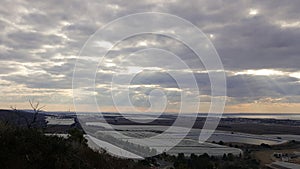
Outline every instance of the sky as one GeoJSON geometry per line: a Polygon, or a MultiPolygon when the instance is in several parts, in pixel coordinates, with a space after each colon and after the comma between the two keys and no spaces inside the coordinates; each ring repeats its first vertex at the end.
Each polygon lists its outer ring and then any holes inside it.
{"type": "MultiPolygon", "coordinates": [[[[204,66],[190,49],[181,42],[166,36],[154,34],[146,34],[129,37],[118,44],[112,44],[109,40],[116,38],[117,33],[132,30],[132,28],[123,25],[112,27],[105,35],[107,39],[95,39],[100,51],[111,47],[110,51],[100,63],[99,56],[93,56],[94,51],[85,50],[83,55],[77,60],[80,52],[89,38],[98,30],[105,26],[110,22],[124,16],[136,13],[149,12],[157,12],[175,15],[188,21],[200,29],[215,48],[223,64],[227,90],[225,112],[290,113],[300,112],[300,24],[299,15],[300,1],[267,0],[263,1],[243,0],[239,1],[231,0],[198,0],[184,1],[177,0],[165,1],[155,0],[133,1],[89,1],[85,3],[79,0],[69,1],[64,0],[42,1],[15,1],[3,0],[0,7],[0,108],[8,108],[12,105],[24,110],[29,107],[28,99],[33,99],[47,106],[43,109],[50,111],[58,110],[63,111],[74,110],[72,82],[75,64],[79,69],[76,77],[79,83],[95,79],[95,88],[91,86],[82,90],[82,100],[78,106],[81,111],[90,111],[90,99],[84,95],[94,95],[102,111],[113,112],[117,110],[112,99],[112,93],[116,96],[119,106],[125,111],[148,111],[151,106],[156,105],[155,110],[159,110],[165,106],[169,112],[176,111],[182,102],[180,98],[182,92],[192,99],[185,100],[191,107],[196,97],[201,101],[199,112],[207,112],[211,103],[211,84],[204,66]],[[181,88],[171,75],[184,81],[189,75],[191,70],[198,86],[195,90],[188,82],[181,88]],[[94,79],[88,79],[86,74],[91,70],[84,70],[80,68],[87,68],[90,60],[99,63],[94,79]],[[131,84],[129,93],[125,90],[128,85],[124,82],[133,74],[135,75],[131,84]],[[136,109],[132,109],[125,101],[128,95],[132,104],[136,109]],[[178,55],[180,60],[186,62],[187,68],[169,52],[178,55]],[[163,50],[143,50],[147,48],[159,48],[163,50]]],[[[190,36],[195,43],[199,41],[189,30],[185,30],[185,34],[190,36]]],[[[177,26],[167,31],[178,31],[177,26]]],[[[148,20],[138,21],[147,24],[148,20]]]]}

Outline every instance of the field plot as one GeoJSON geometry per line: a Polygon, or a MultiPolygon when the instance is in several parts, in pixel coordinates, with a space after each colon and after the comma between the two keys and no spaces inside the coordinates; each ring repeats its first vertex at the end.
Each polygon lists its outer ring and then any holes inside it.
{"type": "Polygon", "coordinates": [[[94,137],[86,135],[85,137],[88,141],[90,147],[94,149],[95,149],[99,148],[96,146],[98,146],[106,150],[110,153],[117,156],[132,158],[138,159],[142,159],[142,157],[133,153],[123,149],[119,147],[104,141],[98,139],[94,137]]]}
{"type": "MultiPolygon", "coordinates": [[[[152,153],[159,153],[166,152],[172,155],[176,155],[179,153],[183,153],[188,156],[193,153],[200,155],[204,153],[215,156],[221,156],[230,153],[237,155],[243,153],[241,149],[211,143],[214,142],[225,142],[258,145],[263,144],[276,145],[286,143],[288,140],[293,139],[298,140],[300,138],[292,135],[264,135],[240,133],[238,132],[223,131],[215,130],[206,143],[199,143],[199,134],[201,133],[201,129],[189,129],[181,127],[172,126],[172,130],[170,130],[170,126],[162,125],[134,125],[130,124],[126,125],[110,124],[106,123],[104,119],[87,119],[83,126],[94,138],[107,142],[126,151],[131,152],[140,156],[148,155],[152,153]],[[144,154],[140,153],[144,151],[144,154]]],[[[95,141],[98,143],[103,147],[103,143],[95,141]]]]}
{"type": "Polygon", "coordinates": [[[71,125],[75,123],[74,118],[62,118],[51,116],[46,116],[46,119],[47,125],[71,125]]]}
{"type": "Polygon", "coordinates": [[[259,145],[263,143],[266,144],[273,145],[282,144],[287,142],[287,140],[281,139],[277,139],[276,137],[272,137],[265,135],[259,135],[240,133],[234,133],[222,131],[215,131],[213,135],[207,140],[213,142],[211,141],[220,142],[218,141],[228,142],[243,143],[248,144],[259,145]]]}
{"type": "Polygon", "coordinates": [[[292,140],[299,141],[300,141],[300,135],[283,135],[277,134],[279,135],[264,135],[267,137],[277,139],[287,140],[292,141],[292,140]]]}
{"type": "Polygon", "coordinates": [[[93,135],[94,137],[107,142],[111,143],[115,143],[115,146],[128,150],[128,146],[136,145],[149,147],[151,149],[155,149],[157,153],[167,152],[168,154],[175,155],[179,153],[183,153],[188,156],[193,153],[200,155],[204,153],[208,153],[210,155],[221,156],[225,153],[226,154],[231,153],[235,155],[238,155],[243,152],[240,149],[223,146],[217,144],[207,143],[199,143],[197,137],[191,137],[197,133],[201,131],[193,129],[193,134],[189,134],[189,136],[182,140],[182,137],[186,134],[182,133],[182,132],[187,130],[181,127],[174,128],[176,132],[168,132],[163,135],[164,136],[158,135],[168,129],[168,126],[147,126],[143,125],[139,126],[135,125],[114,125],[112,126],[105,123],[97,122],[87,122],[86,125],[91,128],[95,127],[93,131],[97,131],[93,135]],[[113,126],[114,130],[111,129],[113,126]]]}

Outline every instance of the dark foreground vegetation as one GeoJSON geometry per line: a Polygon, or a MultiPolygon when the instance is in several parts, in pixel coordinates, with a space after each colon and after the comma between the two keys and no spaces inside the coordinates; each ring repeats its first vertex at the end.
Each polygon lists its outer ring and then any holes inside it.
{"type": "Polygon", "coordinates": [[[194,169],[216,169],[214,168],[223,169],[258,169],[258,164],[259,164],[256,160],[249,157],[244,158],[241,156],[237,157],[231,154],[226,155],[226,154],[221,158],[219,158],[211,157],[206,154],[200,155],[201,156],[194,155],[192,154],[190,158],[186,158],[181,154],[179,154],[174,165],[176,168],[181,169],[187,168],[194,169]]]}
{"type": "Polygon", "coordinates": [[[183,153],[178,154],[178,156],[171,156],[164,153],[160,155],[143,160],[142,163],[147,165],[148,164],[152,163],[153,164],[159,164],[163,161],[169,161],[172,165],[171,169],[172,168],[179,169],[258,169],[259,167],[259,162],[251,157],[250,155],[241,156],[235,156],[232,154],[224,154],[223,157],[218,157],[210,156],[207,154],[199,155],[191,154],[191,156],[190,157],[186,157],[183,153]]]}
{"type": "Polygon", "coordinates": [[[75,129],[70,131],[71,136],[67,139],[62,138],[55,136],[45,136],[42,132],[37,129],[19,128],[0,122],[0,168],[3,169],[72,169],[124,169],[148,168],[142,164],[126,159],[120,159],[112,156],[104,152],[97,152],[89,148],[81,131],[75,129]]]}

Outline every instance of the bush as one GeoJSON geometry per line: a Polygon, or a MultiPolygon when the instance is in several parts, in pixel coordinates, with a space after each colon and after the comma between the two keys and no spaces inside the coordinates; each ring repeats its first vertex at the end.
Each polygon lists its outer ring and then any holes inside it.
{"type": "Polygon", "coordinates": [[[81,145],[86,143],[81,136],[80,132],[76,131],[70,131],[71,135],[69,139],[65,139],[57,136],[45,136],[43,133],[36,129],[32,129],[18,128],[7,125],[0,122],[0,169],[53,169],[57,168],[62,169],[95,169],[99,168],[103,169],[120,168],[147,168],[139,163],[136,163],[131,160],[121,159],[111,156],[105,153],[99,153],[86,146],[74,146],[74,141],[81,145]]]}

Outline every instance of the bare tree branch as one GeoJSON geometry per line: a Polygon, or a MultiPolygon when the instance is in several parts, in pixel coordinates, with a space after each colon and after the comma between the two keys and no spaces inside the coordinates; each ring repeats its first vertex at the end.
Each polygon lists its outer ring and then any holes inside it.
{"type": "Polygon", "coordinates": [[[34,123],[36,123],[37,117],[40,111],[41,113],[42,109],[46,106],[40,106],[40,103],[38,102],[34,103],[34,100],[29,100],[30,105],[34,112],[34,115],[32,121],[30,123],[28,128],[31,128],[34,123]]]}

